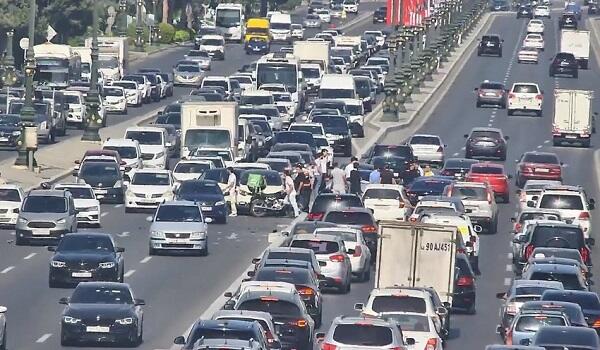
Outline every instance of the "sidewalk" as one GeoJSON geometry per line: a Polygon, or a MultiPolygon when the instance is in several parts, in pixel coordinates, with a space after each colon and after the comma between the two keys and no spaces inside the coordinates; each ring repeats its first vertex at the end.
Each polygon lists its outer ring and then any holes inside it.
{"type": "MultiPolygon", "coordinates": [[[[415,129],[427,121],[430,112],[439,102],[440,97],[448,91],[452,83],[468,61],[464,57],[474,50],[480,33],[488,29],[495,16],[503,16],[509,14],[499,13],[492,14],[488,12],[484,14],[478,24],[469,35],[464,38],[461,45],[454,52],[437,72],[432,75],[434,81],[427,81],[419,88],[419,92],[411,96],[412,102],[404,104],[408,112],[399,114],[399,122],[382,122],[382,100],[366,118],[365,138],[355,139],[353,143],[353,154],[359,156],[365,154],[375,143],[379,142],[389,134],[408,128],[415,129]],[[414,125],[416,121],[420,125],[414,125]],[[433,96],[437,98],[432,100],[433,96]]],[[[399,136],[398,140],[404,138],[399,136]]]]}

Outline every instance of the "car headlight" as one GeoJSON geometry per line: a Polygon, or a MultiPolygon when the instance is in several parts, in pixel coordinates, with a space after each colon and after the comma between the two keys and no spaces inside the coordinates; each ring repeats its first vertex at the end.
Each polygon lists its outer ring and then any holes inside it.
{"type": "Polygon", "coordinates": [[[78,209],[79,212],[97,211],[99,210],[98,206],[89,206],[91,207],[87,207],[78,209]]]}
{"type": "Polygon", "coordinates": [[[114,263],[116,262],[101,262],[103,263],[99,263],[99,267],[103,269],[107,269],[114,268],[116,264],[114,263]]]}
{"type": "Polygon", "coordinates": [[[153,157],[156,159],[158,159],[164,157],[165,152],[164,154],[164,152],[160,152],[158,153],[153,157]]]}
{"type": "Polygon", "coordinates": [[[190,236],[190,238],[201,238],[205,236],[205,233],[203,232],[192,232],[190,236]]]}
{"type": "Polygon", "coordinates": [[[129,325],[133,324],[133,318],[131,317],[125,317],[127,318],[119,319],[115,320],[115,323],[122,325],[129,325]]]}
{"type": "Polygon", "coordinates": [[[174,191],[168,190],[162,195],[167,197],[172,196],[173,196],[174,193],[172,192],[174,191]]]}
{"type": "Polygon", "coordinates": [[[161,231],[151,231],[151,236],[153,237],[160,238],[164,238],[165,236],[163,232],[161,231]]]}
{"type": "Polygon", "coordinates": [[[128,189],[125,194],[126,194],[127,197],[135,197],[135,193],[133,192],[129,189],[128,189]]]}
{"type": "Polygon", "coordinates": [[[24,218],[20,217],[18,217],[18,222],[21,224],[27,224],[28,222],[28,220],[24,218]]]}
{"type": "Polygon", "coordinates": [[[21,131],[19,130],[15,130],[17,131],[13,131],[12,134],[14,136],[19,136],[21,135],[21,131]]]}
{"type": "Polygon", "coordinates": [[[113,186],[113,188],[118,188],[122,187],[123,184],[121,180],[118,180],[118,182],[117,180],[113,186]]]}
{"type": "Polygon", "coordinates": [[[61,224],[65,224],[66,222],[66,218],[62,218],[56,221],[58,222],[56,223],[61,224]]]}
{"type": "Polygon", "coordinates": [[[62,261],[53,261],[55,260],[51,261],[51,266],[55,268],[61,268],[66,266],[66,263],[62,261]]]}
{"type": "Polygon", "coordinates": [[[215,204],[215,206],[225,205],[226,204],[225,201],[217,201],[215,204]]]}
{"type": "Polygon", "coordinates": [[[76,318],[69,316],[63,316],[63,322],[70,324],[76,324],[82,321],[81,320],[81,319],[76,318]]]}

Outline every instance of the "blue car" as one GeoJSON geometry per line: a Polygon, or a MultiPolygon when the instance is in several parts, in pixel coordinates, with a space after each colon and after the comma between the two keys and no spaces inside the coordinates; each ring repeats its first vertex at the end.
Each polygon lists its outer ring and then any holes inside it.
{"type": "Polygon", "coordinates": [[[228,213],[227,204],[221,189],[216,181],[208,180],[189,180],[181,183],[176,192],[177,200],[186,200],[199,203],[204,217],[210,217],[216,222],[222,224],[226,224],[228,213]]]}
{"type": "Polygon", "coordinates": [[[267,41],[256,38],[251,38],[246,44],[245,48],[246,54],[267,54],[269,51],[269,45],[267,41]]]}

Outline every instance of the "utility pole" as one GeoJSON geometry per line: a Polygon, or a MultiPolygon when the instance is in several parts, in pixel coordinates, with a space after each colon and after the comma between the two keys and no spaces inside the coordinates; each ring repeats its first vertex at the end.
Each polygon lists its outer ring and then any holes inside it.
{"type": "Polygon", "coordinates": [[[91,142],[100,142],[99,130],[102,124],[102,118],[99,114],[99,109],[100,105],[98,83],[98,14],[97,3],[94,3],[92,9],[93,19],[92,30],[91,65],[91,76],[90,89],[86,97],[86,101],[87,113],[84,132],[81,138],[82,141],[91,142]]]}

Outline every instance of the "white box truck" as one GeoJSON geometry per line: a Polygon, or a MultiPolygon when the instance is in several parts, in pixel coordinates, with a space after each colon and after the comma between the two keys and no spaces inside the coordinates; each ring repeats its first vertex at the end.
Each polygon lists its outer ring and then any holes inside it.
{"type": "Polygon", "coordinates": [[[581,90],[555,89],[554,98],[555,104],[552,128],[553,144],[557,146],[564,142],[569,143],[581,143],[583,147],[589,147],[590,143],[591,135],[594,131],[594,118],[591,112],[591,101],[593,97],[593,91],[581,90]]]}
{"type": "MultiPolygon", "coordinates": [[[[120,80],[123,75],[124,77],[128,64],[128,41],[127,37],[98,37],[98,52],[99,68],[106,80],[120,80]]],[[[91,47],[92,42],[92,38],[86,38],[85,43],[85,47],[91,47]]]]}
{"type": "Polygon", "coordinates": [[[560,48],[559,52],[572,53],[578,61],[580,69],[587,69],[589,60],[590,50],[590,32],[586,30],[561,30],[560,44],[560,48]]]}
{"type": "Polygon", "coordinates": [[[379,228],[378,252],[376,262],[375,288],[388,288],[397,286],[416,287],[433,287],[438,293],[442,301],[451,303],[454,290],[455,274],[455,260],[457,252],[457,241],[459,233],[455,226],[448,226],[424,224],[412,225],[408,223],[397,221],[380,221],[379,228]]]}
{"type": "Polygon", "coordinates": [[[239,114],[237,102],[217,102],[195,101],[187,101],[181,104],[181,158],[185,159],[194,154],[196,150],[204,148],[219,149],[230,149],[233,153],[236,159],[238,155],[238,120],[239,114]]]}
{"type": "Polygon", "coordinates": [[[330,58],[329,51],[330,46],[329,42],[303,41],[295,41],[293,47],[293,55],[299,59],[301,64],[306,63],[312,63],[319,64],[321,67],[323,72],[328,72],[328,66],[330,58]]]}

